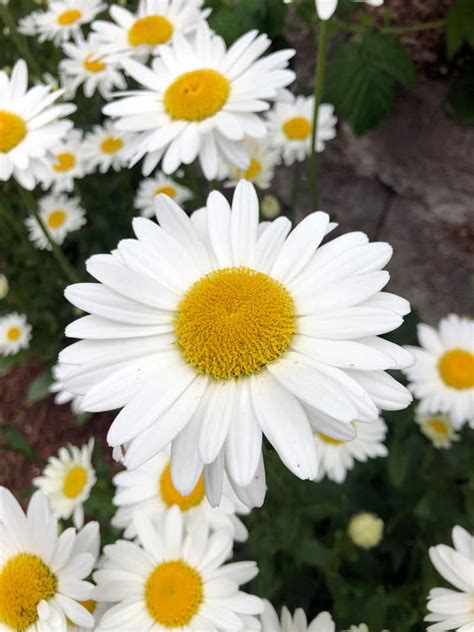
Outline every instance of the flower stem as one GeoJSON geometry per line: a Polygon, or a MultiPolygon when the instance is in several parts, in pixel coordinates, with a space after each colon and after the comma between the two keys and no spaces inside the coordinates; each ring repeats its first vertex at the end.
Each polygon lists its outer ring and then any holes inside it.
{"type": "Polygon", "coordinates": [[[297,205],[300,189],[301,163],[295,160],[293,164],[292,171],[292,183],[290,203],[290,211],[291,217],[295,224],[297,219],[297,205]]]}
{"type": "Polygon", "coordinates": [[[329,25],[328,21],[321,21],[320,26],[317,59],[314,82],[314,103],[312,127],[311,142],[310,171],[310,182],[312,195],[313,211],[318,211],[317,153],[316,149],[317,141],[319,110],[324,82],[325,65],[329,36],[329,25]]]}
{"type": "Polygon", "coordinates": [[[16,24],[7,7],[2,5],[0,1],[0,14],[5,25],[9,30],[11,36],[16,45],[17,48],[23,58],[27,63],[29,71],[39,79],[42,77],[42,73],[34,56],[30,51],[28,44],[18,32],[16,26],[16,24]]]}

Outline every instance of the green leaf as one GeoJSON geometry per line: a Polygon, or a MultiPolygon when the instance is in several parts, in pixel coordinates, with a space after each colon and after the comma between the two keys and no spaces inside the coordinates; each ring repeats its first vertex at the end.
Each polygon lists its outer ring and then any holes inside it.
{"type": "Polygon", "coordinates": [[[388,459],[388,472],[390,480],[395,487],[401,487],[407,476],[409,463],[409,453],[407,444],[403,441],[399,440],[391,446],[388,459]]]}
{"type": "Polygon", "coordinates": [[[459,50],[466,41],[474,49],[474,2],[471,0],[456,0],[447,13],[446,22],[446,41],[448,58],[452,58],[459,50]]]}
{"type": "Polygon", "coordinates": [[[31,402],[37,401],[42,399],[48,396],[49,392],[49,388],[53,382],[51,374],[49,370],[45,370],[31,383],[27,391],[27,399],[31,402]]]}
{"type": "Polygon", "coordinates": [[[349,42],[339,47],[328,65],[325,95],[325,100],[334,104],[337,113],[348,121],[357,134],[361,134],[377,125],[390,113],[395,99],[397,83],[409,90],[415,85],[415,75],[414,66],[408,54],[395,37],[370,30],[364,33],[360,42],[349,42]]]}
{"type": "Polygon", "coordinates": [[[33,462],[38,460],[38,457],[32,449],[24,435],[18,430],[12,426],[6,424],[0,427],[6,442],[4,447],[13,452],[21,454],[29,460],[33,462]]]}
{"type": "Polygon", "coordinates": [[[75,413],[75,418],[77,425],[81,426],[86,424],[91,418],[92,417],[92,413],[86,412],[79,412],[75,413]]]}
{"type": "Polygon", "coordinates": [[[447,101],[448,105],[448,109],[453,115],[462,120],[469,123],[474,123],[474,59],[463,66],[461,72],[454,81],[449,91],[447,101]]]}

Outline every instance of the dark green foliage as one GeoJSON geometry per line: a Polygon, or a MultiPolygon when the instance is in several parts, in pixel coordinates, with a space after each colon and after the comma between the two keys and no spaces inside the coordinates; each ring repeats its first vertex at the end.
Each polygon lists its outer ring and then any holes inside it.
{"type": "Polygon", "coordinates": [[[452,58],[466,42],[471,48],[474,48],[474,3],[470,0],[455,0],[452,7],[448,10],[446,21],[446,40],[448,57],[452,58]]]}
{"type": "Polygon", "coordinates": [[[458,118],[468,123],[474,123],[474,57],[464,63],[458,75],[452,84],[448,93],[447,104],[448,111],[458,118]]]}

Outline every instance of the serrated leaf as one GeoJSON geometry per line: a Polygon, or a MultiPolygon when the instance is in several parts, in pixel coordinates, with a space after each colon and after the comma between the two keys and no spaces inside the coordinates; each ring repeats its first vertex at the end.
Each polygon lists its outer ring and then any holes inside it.
{"type": "Polygon", "coordinates": [[[466,41],[474,49],[474,2],[471,0],[456,0],[447,13],[446,22],[446,41],[448,58],[452,58],[466,41]]]}
{"type": "Polygon", "coordinates": [[[27,399],[31,402],[38,401],[48,396],[49,394],[49,388],[53,382],[51,374],[49,370],[45,370],[32,382],[28,388],[27,393],[27,399]]]}

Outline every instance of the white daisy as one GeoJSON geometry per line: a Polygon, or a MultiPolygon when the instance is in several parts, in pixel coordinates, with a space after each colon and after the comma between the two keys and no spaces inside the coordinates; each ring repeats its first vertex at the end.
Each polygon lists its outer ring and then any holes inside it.
{"type": "Polygon", "coordinates": [[[409,388],[420,401],[419,413],[449,413],[455,429],[461,428],[466,421],[474,429],[474,321],[451,314],[440,321],[438,330],[424,324],[418,324],[418,338],[422,348],[408,347],[416,359],[416,364],[405,372],[410,382],[409,388]]]}
{"type": "Polygon", "coordinates": [[[143,169],[145,175],[149,174],[163,157],[162,170],[170,175],[182,164],[191,164],[198,156],[205,177],[210,180],[218,175],[220,162],[224,160],[242,169],[248,169],[249,159],[241,141],[245,137],[260,138],[266,134],[266,127],[258,113],[268,108],[268,100],[276,98],[278,90],[293,81],[294,73],[287,69],[288,61],[294,54],[294,50],[282,50],[259,59],[271,43],[267,36],[251,31],[240,38],[227,50],[222,38],[212,33],[206,23],[198,27],[192,43],[178,32],[169,45],[160,46],[160,57],[153,60],[152,70],[130,59],[124,60],[125,70],[145,89],[129,92],[125,99],[106,105],[103,112],[118,119],[118,129],[140,132],[132,157],[135,162],[147,154],[143,169]]]}
{"type": "MultiPolygon", "coordinates": [[[[54,242],[61,245],[68,234],[77,230],[86,223],[85,210],[80,207],[80,202],[79,198],[69,198],[65,195],[49,195],[39,199],[39,213],[44,223],[54,242]]],[[[25,221],[25,225],[27,226],[30,240],[35,244],[38,249],[42,249],[51,250],[51,246],[34,216],[30,216],[25,221]]]]}
{"type": "Polygon", "coordinates": [[[267,138],[260,140],[249,140],[245,139],[242,144],[247,150],[250,162],[248,169],[239,169],[229,164],[229,169],[231,178],[225,185],[235,187],[240,179],[245,179],[253,183],[261,189],[266,189],[270,187],[276,165],[280,162],[280,151],[271,147],[267,138]]]}
{"type": "Polygon", "coordinates": [[[453,442],[459,440],[459,436],[455,431],[453,424],[449,415],[441,414],[430,414],[422,413],[417,409],[415,417],[416,423],[420,426],[420,430],[433,444],[435,448],[450,448],[453,442]]]}
{"type": "Polygon", "coordinates": [[[68,135],[66,139],[56,144],[50,151],[46,159],[46,166],[41,176],[41,185],[44,190],[52,188],[53,193],[59,193],[64,191],[71,192],[74,187],[74,180],[84,177],[86,172],[83,151],[83,134],[82,130],[74,129],[68,135]]]}
{"type": "Polygon", "coordinates": [[[22,349],[28,348],[31,337],[31,325],[29,325],[25,316],[15,312],[6,315],[0,318],[0,354],[5,356],[15,354],[22,349]]]}
{"type": "MultiPolygon", "coordinates": [[[[353,469],[355,461],[365,462],[370,458],[387,456],[388,452],[384,442],[387,431],[387,426],[382,418],[378,418],[375,422],[368,424],[354,421],[353,426],[357,434],[356,438],[337,439],[322,432],[314,432],[314,438],[318,459],[319,467],[316,480],[320,481],[325,477],[337,483],[344,483],[348,471],[353,469]]],[[[325,420],[323,416],[319,422],[319,427],[324,428],[325,420]]]]}
{"type": "MultiPolygon", "coordinates": [[[[325,20],[331,18],[337,8],[338,0],[315,0],[316,10],[320,19],[325,20]]],[[[384,0],[353,0],[356,2],[364,2],[368,5],[378,7],[383,5],[384,0]]]]}
{"type": "Polygon", "coordinates": [[[83,412],[81,406],[83,396],[76,396],[72,393],[69,392],[64,389],[64,379],[68,372],[74,369],[74,367],[58,363],[52,369],[53,382],[49,388],[50,392],[55,394],[54,400],[56,404],[61,405],[68,403],[71,403],[71,409],[75,414],[83,412]]]}
{"type": "Polygon", "coordinates": [[[26,632],[57,632],[66,628],[66,619],[91,630],[94,622],[93,617],[79,602],[89,599],[94,586],[85,580],[92,571],[95,561],[94,556],[90,551],[94,528],[87,528],[78,534],[72,527],[59,534],[57,519],[53,517],[47,499],[41,492],[36,492],[31,499],[26,516],[11,493],[5,488],[0,488],[0,541],[2,545],[0,552],[0,632],[19,630],[26,632]]]}
{"type": "Polygon", "coordinates": [[[336,627],[331,615],[327,612],[322,612],[308,625],[305,612],[300,608],[295,611],[293,617],[286,607],[282,608],[280,621],[274,607],[266,600],[264,600],[265,608],[263,613],[260,618],[262,626],[261,632],[336,632],[336,627]]]}
{"type": "Polygon", "coordinates": [[[251,511],[239,501],[227,480],[223,481],[223,494],[219,507],[212,508],[205,497],[205,482],[202,474],[194,490],[186,496],[181,495],[172,484],[169,450],[165,450],[136,470],[120,472],[112,479],[117,489],[112,503],[118,508],[111,525],[125,530],[124,537],[131,538],[136,535],[133,519],[136,510],[146,514],[156,525],[162,521],[172,506],[178,506],[182,513],[185,524],[190,531],[201,524],[206,524],[215,530],[222,528],[229,528],[235,540],[244,541],[248,535],[247,530],[235,513],[247,514],[251,511]]]}
{"type": "Polygon", "coordinates": [[[195,487],[203,467],[210,484],[205,487],[209,498],[220,485],[224,463],[232,485],[248,487],[261,463],[262,434],[271,442],[287,467],[302,479],[317,477],[319,464],[312,429],[341,440],[357,436],[351,421],[376,421],[379,408],[396,410],[407,406],[412,399],[408,391],[384,371],[409,365],[413,358],[406,350],[377,336],[399,326],[410,307],[404,299],[381,291],[390,278],[382,269],[392,256],[392,248],[386,243],[369,244],[364,233],[350,233],[320,246],[327,232],[335,227],[322,211],[307,216],[290,234],[291,222],[283,216],[258,228],[258,198],[252,184],[241,180],[234,193],[232,208],[221,193],[211,192],[206,207],[190,217],[165,194],[157,197],[157,218],[160,225],[141,217],[132,221],[138,239],[121,241],[115,254],[92,256],[86,267],[101,284],[76,284],[66,289],[66,297],[76,306],[91,313],[68,326],[66,336],[84,339],[61,352],[60,361],[77,367],[65,380],[66,390],[84,396],[83,407],[90,412],[124,407],[108,432],[108,443],[114,447],[131,440],[125,459],[128,469],[136,468],[172,442],[173,483],[184,496],[195,487]]]}
{"type": "Polygon", "coordinates": [[[42,11],[33,11],[33,12],[25,16],[18,21],[17,27],[17,31],[22,34],[26,36],[36,36],[38,33],[38,26],[37,22],[38,18],[42,13],[42,11]]]}
{"type": "Polygon", "coordinates": [[[53,456],[49,458],[48,462],[41,475],[33,479],[33,484],[49,497],[55,517],[62,519],[68,519],[72,516],[74,525],[78,528],[82,527],[84,520],[84,512],[83,505],[89,497],[90,492],[96,481],[96,477],[91,460],[95,441],[91,438],[88,443],[79,448],[75,446],[61,447],[57,457],[53,456]]]}
{"type": "Polygon", "coordinates": [[[0,71],[0,181],[7,181],[13,176],[24,188],[33,189],[38,181],[41,162],[50,148],[60,141],[72,127],[72,122],[58,120],[75,111],[76,107],[70,104],[51,105],[61,96],[62,91],[52,92],[50,87],[40,86],[27,90],[28,70],[25,62],[21,60],[15,64],[10,78],[4,71],[0,71]]]}
{"type": "Polygon", "coordinates": [[[155,199],[157,195],[162,194],[167,195],[180,205],[192,199],[193,195],[191,190],[183,186],[178,184],[168,176],[158,171],[154,176],[143,180],[140,184],[137,193],[134,203],[135,207],[140,210],[140,215],[146,217],[151,217],[155,215],[155,199]]]}
{"type": "MultiPolygon", "coordinates": [[[[294,96],[290,101],[287,99],[278,101],[268,115],[269,136],[271,144],[281,152],[285,164],[290,165],[297,161],[303,161],[310,155],[311,151],[312,121],[313,117],[314,97],[294,96]]],[[[336,137],[336,127],[337,119],[334,115],[334,109],[332,105],[322,103],[319,107],[317,142],[316,150],[321,153],[325,147],[325,142],[336,137]]]]}
{"type": "Polygon", "coordinates": [[[210,10],[200,11],[204,0],[139,0],[137,11],[133,12],[117,5],[110,6],[110,15],[114,22],[97,20],[93,23],[92,27],[102,42],[106,52],[121,53],[145,60],[150,53],[158,54],[160,45],[168,43],[176,33],[187,34],[195,29],[209,14],[210,10]]]}
{"type": "Polygon", "coordinates": [[[86,134],[81,151],[84,162],[87,166],[88,173],[94,172],[97,168],[101,173],[105,173],[111,168],[117,171],[126,165],[126,153],[133,136],[132,134],[120,132],[111,121],[106,121],[103,127],[98,125],[94,126],[93,131],[86,134]]]}
{"type": "Polygon", "coordinates": [[[239,586],[253,578],[258,572],[255,562],[240,562],[223,565],[232,550],[232,535],[226,528],[210,535],[206,524],[189,531],[184,531],[182,515],[177,506],[173,507],[159,526],[153,526],[147,517],[139,513],[134,516],[139,545],[123,540],[103,548],[107,559],[103,567],[94,574],[97,585],[96,593],[99,600],[118,602],[101,619],[96,632],[121,629],[138,630],[175,630],[181,632],[204,630],[244,630],[241,616],[259,614],[264,607],[260,598],[239,591],[239,586]]]}
{"type": "Polygon", "coordinates": [[[51,0],[48,4],[47,9],[36,16],[36,21],[38,41],[53,40],[57,45],[74,37],[80,36],[82,26],[89,23],[101,12],[108,6],[100,0],[51,0]]]}
{"type": "Polygon", "coordinates": [[[423,620],[434,624],[428,626],[427,632],[441,632],[447,630],[456,630],[460,632],[474,632],[474,538],[464,529],[459,526],[455,526],[452,532],[454,548],[442,544],[430,548],[429,553],[431,561],[438,572],[444,579],[456,589],[438,588],[432,589],[429,594],[427,607],[430,612],[423,620]]]}
{"type": "Polygon", "coordinates": [[[111,93],[114,88],[124,90],[127,85],[122,73],[118,68],[118,62],[111,57],[100,55],[100,44],[96,38],[90,38],[85,40],[81,37],[73,43],[64,43],[63,49],[67,57],[60,62],[59,69],[62,74],[62,81],[69,94],[75,94],[78,88],[82,83],[85,96],[89,98],[97,91],[106,99],[110,98],[111,93]]]}

